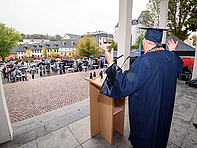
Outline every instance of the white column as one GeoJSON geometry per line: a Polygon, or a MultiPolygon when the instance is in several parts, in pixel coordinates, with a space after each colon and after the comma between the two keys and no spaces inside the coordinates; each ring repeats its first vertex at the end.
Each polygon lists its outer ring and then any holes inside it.
{"type": "MultiPolygon", "coordinates": [[[[168,0],[160,0],[160,12],[159,23],[159,27],[162,28],[167,28],[167,23],[168,9],[168,0]]],[[[166,42],[166,32],[164,31],[163,33],[162,44],[165,44],[166,42]]]]}
{"type": "Polygon", "coordinates": [[[0,143],[1,143],[11,140],[13,137],[13,131],[11,125],[8,111],[5,97],[4,92],[2,81],[1,75],[0,77],[0,143]]]}
{"type": "MultiPolygon", "coordinates": [[[[119,66],[121,66],[126,58],[130,55],[130,46],[131,34],[132,16],[132,10],[133,0],[119,0],[119,19],[118,36],[118,50],[117,57],[121,55],[123,55],[124,56],[117,60],[118,67],[119,66]]],[[[125,63],[122,69],[125,70],[129,69],[129,58],[125,63]]]]}
{"type": "Polygon", "coordinates": [[[197,41],[196,43],[196,47],[195,56],[193,70],[192,79],[197,78],[197,41]]]}

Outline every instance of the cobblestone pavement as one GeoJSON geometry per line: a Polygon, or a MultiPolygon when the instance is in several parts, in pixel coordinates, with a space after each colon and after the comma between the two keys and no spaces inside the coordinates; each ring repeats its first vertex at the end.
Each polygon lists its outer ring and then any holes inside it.
{"type": "MultiPolygon", "coordinates": [[[[4,84],[4,90],[8,108],[11,121],[13,123],[27,119],[36,116],[43,114],[50,111],[55,110],[82,100],[88,99],[89,95],[89,87],[88,82],[83,78],[89,77],[91,71],[87,72],[83,72],[73,73],[61,75],[54,77],[49,77],[41,79],[36,79],[32,80],[8,84],[4,84]]],[[[98,75],[99,70],[95,70],[98,75]]],[[[38,74],[34,78],[39,78],[38,74]]]]}

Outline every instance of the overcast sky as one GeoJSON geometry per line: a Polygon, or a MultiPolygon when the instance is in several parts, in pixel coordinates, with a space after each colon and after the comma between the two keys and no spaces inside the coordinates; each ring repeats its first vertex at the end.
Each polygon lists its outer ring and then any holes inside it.
{"type": "MultiPolygon", "coordinates": [[[[58,34],[63,36],[67,33],[80,35],[98,30],[105,31],[109,33],[114,34],[114,28],[118,21],[119,13],[119,0],[0,0],[0,22],[5,23],[7,27],[13,27],[20,32],[26,34],[35,34],[33,33],[41,34],[45,34],[54,35],[58,34]]],[[[148,0],[133,0],[133,6],[132,19],[137,19],[142,11],[146,10],[146,5],[148,2],[148,0]]]]}

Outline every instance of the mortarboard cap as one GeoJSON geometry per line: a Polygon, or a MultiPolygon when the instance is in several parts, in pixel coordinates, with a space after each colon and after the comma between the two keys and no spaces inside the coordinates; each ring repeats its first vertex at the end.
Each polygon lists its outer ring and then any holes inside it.
{"type": "Polygon", "coordinates": [[[144,38],[155,43],[160,42],[162,41],[163,31],[171,31],[166,29],[160,28],[139,28],[142,29],[146,29],[147,31],[144,38]]]}

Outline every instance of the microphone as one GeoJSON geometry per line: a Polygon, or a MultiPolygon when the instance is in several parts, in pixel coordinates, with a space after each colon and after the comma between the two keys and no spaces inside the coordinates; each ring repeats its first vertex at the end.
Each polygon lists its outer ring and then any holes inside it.
{"type": "Polygon", "coordinates": [[[124,61],[121,67],[122,70],[122,67],[128,58],[130,58],[130,54],[124,61]]]}
{"type": "Polygon", "coordinates": [[[118,60],[120,58],[124,55],[119,55],[121,56],[117,57],[118,60]]]}

